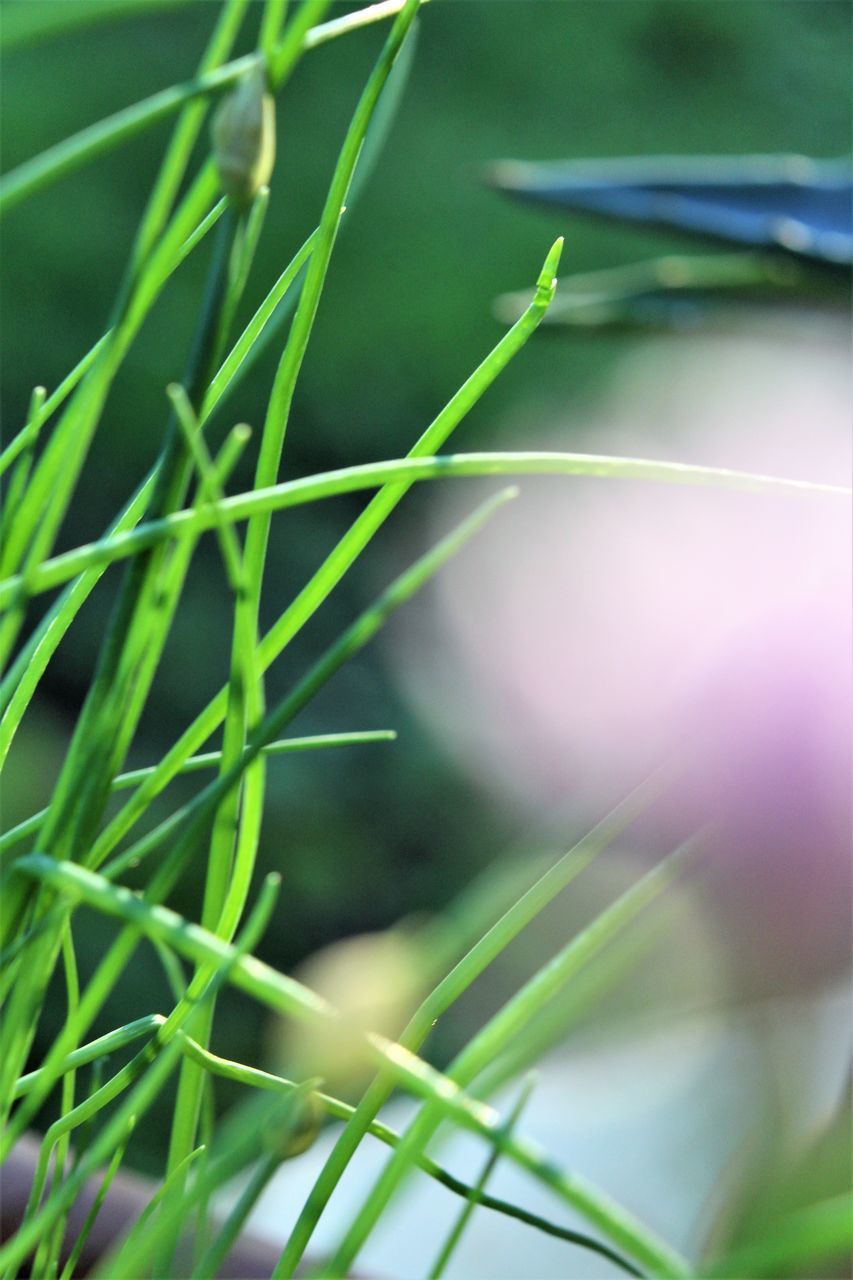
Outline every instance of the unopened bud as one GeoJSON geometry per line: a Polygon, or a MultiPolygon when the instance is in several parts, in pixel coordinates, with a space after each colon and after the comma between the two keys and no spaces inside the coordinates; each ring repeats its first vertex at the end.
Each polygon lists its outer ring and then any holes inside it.
{"type": "Polygon", "coordinates": [[[214,116],[212,127],[215,160],[222,190],[238,208],[250,204],[260,187],[268,183],[275,159],[275,123],[274,102],[266,87],[266,72],[262,62],[258,62],[239,82],[235,88],[224,100],[214,116]]]}

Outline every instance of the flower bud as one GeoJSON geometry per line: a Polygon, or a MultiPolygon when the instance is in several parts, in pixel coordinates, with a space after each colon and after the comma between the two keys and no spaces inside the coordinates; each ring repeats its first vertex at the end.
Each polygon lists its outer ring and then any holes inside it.
{"type": "Polygon", "coordinates": [[[273,97],[267,92],[265,66],[259,61],[238,83],[234,89],[222,102],[213,119],[212,130],[215,160],[222,189],[232,203],[239,207],[249,204],[260,188],[268,182],[273,167],[275,154],[275,118],[273,97]]]}

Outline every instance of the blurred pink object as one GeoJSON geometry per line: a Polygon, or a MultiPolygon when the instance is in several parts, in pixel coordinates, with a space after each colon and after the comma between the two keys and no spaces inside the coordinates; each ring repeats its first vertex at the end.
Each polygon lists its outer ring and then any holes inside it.
{"type": "MultiPolygon", "coordinates": [[[[850,952],[851,511],[844,499],[749,494],[607,481],[549,481],[525,484],[520,502],[437,582],[432,616],[445,634],[434,648],[454,655],[451,673],[438,672],[420,633],[420,670],[405,668],[406,683],[441,735],[495,792],[538,810],[544,802],[563,805],[592,786],[608,804],[664,760],[674,766],[658,836],[714,825],[705,862],[724,938],[746,986],[754,992],[787,988],[837,967],[850,952]]],[[[515,429],[503,434],[524,447],[551,447],[699,462],[850,484],[850,365],[846,347],[831,334],[818,345],[749,339],[648,344],[623,370],[620,382],[582,430],[569,420],[535,440],[515,429]]],[[[438,525],[445,527],[461,497],[458,488],[439,499],[438,525]]]]}

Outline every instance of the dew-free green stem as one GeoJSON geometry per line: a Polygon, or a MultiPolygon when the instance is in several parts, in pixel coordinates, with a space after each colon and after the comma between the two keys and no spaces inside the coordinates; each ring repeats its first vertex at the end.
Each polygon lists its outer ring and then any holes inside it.
{"type": "MultiPolygon", "coordinates": [[[[670,884],[682,860],[681,853],[653,869],[566,945],[553,959],[543,966],[469,1042],[446,1071],[447,1078],[463,1089],[472,1083],[506,1045],[522,1033],[535,1014],[597,953],[670,884]]],[[[331,1262],[332,1275],[346,1275],[359,1251],[406,1174],[414,1153],[424,1149],[443,1119],[440,1106],[425,1107],[411,1124],[399,1147],[363,1203],[331,1262]]],[[[660,1275],[678,1275],[674,1254],[638,1226],[633,1241],[620,1230],[610,1237],[642,1263],[660,1269],[660,1275]]],[[[593,1224],[607,1231],[607,1223],[593,1216],[593,1224]]]]}
{"type": "MultiPolygon", "coordinates": [[[[328,596],[407,492],[408,483],[384,485],[259,644],[259,669],[264,672],[328,596]]],[[[554,294],[554,279],[562,247],[561,238],[550,249],[538,277],[534,299],[520,320],[500,341],[462,385],[413,446],[410,458],[429,454],[442,446],[459,423],[537,328],[554,294]]],[[[128,831],[171,777],[182,760],[196,752],[223,719],[227,708],[227,693],[224,689],[189,727],[161,763],[159,771],[142,787],[113,819],[99,838],[93,859],[96,866],[128,831]]]]}
{"type": "MultiPolygon", "coordinates": [[[[395,741],[397,736],[394,730],[371,730],[334,734],[323,734],[290,738],[270,743],[262,749],[262,755],[276,756],[307,751],[332,749],[353,745],[366,745],[395,741]]],[[[47,811],[43,809],[15,826],[0,836],[0,855],[37,831],[47,811]]],[[[117,776],[113,781],[110,789],[114,792],[134,787],[154,774],[156,765],[132,770],[117,776]]],[[[221,752],[208,752],[185,760],[179,772],[180,776],[217,767],[221,761],[221,752]]]]}
{"type": "MultiPolygon", "coordinates": [[[[227,981],[277,1012],[301,1020],[325,1022],[338,1016],[325,999],[283,974],[164,907],[153,905],[84,868],[36,854],[19,859],[18,868],[106,914],[123,918],[148,935],[157,936],[187,958],[227,974],[227,981]]],[[[563,1173],[534,1145],[505,1133],[500,1116],[491,1108],[468,1097],[456,1083],[437,1072],[406,1049],[379,1036],[368,1035],[367,1046],[378,1066],[387,1066],[399,1083],[438,1106],[440,1111],[479,1133],[588,1217],[613,1240],[664,1277],[678,1277],[690,1274],[686,1266],[619,1206],[577,1176],[563,1173]]]]}
{"type": "MultiPolygon", "coordinates": [[[[33,453],[40,429],[45,420],[44,409],[46,390],[43,386],[37,386],[33,391],[28,412],[26,425],[9,447],[12,451],[19,440],[21,445],[17,452],[21,454],[3,495],[2,512],[0,512],[0,547],[4,543],[16,510],[25,490],[32,463],[33,453]]],[[[2,458],[0,458],[0,476],[3,472],[2,458]]]]}
{"type": "MultiPolygon", "coordinates": [[[[416,13],[420,0],[408,0],[395,22],[350,123],[329,188],[297,308],[269,400],[254,483],[257,489],[273,483],[277,476],[292,397],[318,307],[347,194],[366,132],[387,77],[416,13]]],[[[248,526],[244,558],[245,590],[236,600],[232,652],[232,672],[223,741],[223,772],[238,757],[245,741],[246,723],[253,726],[263,711],[263,694],[255,670],[254,653],[257,643],[257,624],[270,521],[266,512],[248,526]],[[245,670],[247,649],[251,651],[251,672],[245,670]]],[[[234,790],[225,801],[214,828],[205,892],[204,921],[212,928],[222,909],[232,854],[230,831],[236,826],[240,793],[234,790]]],[[[253,860],[251,826],[245,822],[238,840],[237,862],[253,860]]],[[[264,786],[261,764],[247,776],[247,785],[264,786]]],[[[256,829],[259,804],[255,795],[254,806],[256,829]]]]}
{"type": "MultiPolygon", "coordinates": [[[[13,738],[40,678],[57,646],[103,572],[102,568],[82,575],[54,605],[26,643],[0,686],[0,707],[4,708],[0,729],[0,766],[5,759],[13,738]]],[[[245,373],[248,357],[263,334],[272,315],[298,275],[313,247],[314,236],[310,236],[285,269],[213,378],[206,394],[201,414],[202,421],[206,421],[215,407],[245,373]]],[[[147,507],[158,469],[156,465],[115,523],[109,534],[133,528],[147,507]]],[[[217,474],[220,484],[225,481],[236,463],[239,446],[245,445],[247,436],[231,434],[217,457],[217,474]]],[[[222,200],[181,247],[180,252],[184,257],[221,215],[226,205],[222,200]]],[[[80,363],[92,362],[109,335],[105,335],[80,363]]],[[[48,397],[46,409],[54,397],[48,397]]]]}
{"type": "MultiPolygon", "coordinates": [[[[118,772],[143,706],[172,615],[165,585],[159,581],[163,558],[161,553],[137,558],[127,571],[102,644],[94,676],[69,749],[40,838],[41,847],[63,856],[75,856],[89,843],[107,799],[110,779],[118,772]]],[[[229,210],[221,222],[209,271],[205,296],[187,364],[186,380],[190,402],[199,403],[221,356],[220,314],[226,302],[229,257],[239,221],[229,210]]],[[[186,490],[190,469],[174,414],[168,423],[150,504],[153,515],[165,515],[179,505],[186,490]]]]}
{"type": "MultiPolygon", "coordinates": [[[[407,0],[391,30],[353,116],[332,177],[296,311],[269,399],[254,482],[256,489],[271,484],[277,477],[291,402],[315,318],[348,191],[369,124],[390,70],[419,7],[420,0],[407,0]]],[[[262,513],[248,524],[244,554],[242,588],[235,601],[230,682],[223,740],[222,777],[226,776],[243,751],[247,729],[257,724],[263,712],[263,690],[256,667],[258,617],[270,523],[269,514],[262,513]]],[[[233,928],[240,911],[235,884],[247,893],[259,834],[264,784],[263,761],[259,760],[245,775],[247,807],[239,823],[241,791],[236,785],[225,790],[215,816],[205,885],[202,918],[206,927],[227,933],[221,918],[229,893],[233,928]]],[[[169,1169],[174,1168],[194,1145],[202,1076],[190,1063],[182,1068],[169,1154],[169,1169]]]]}
{"type": "MultiPolygon", "coordinates": [[[[141,1037],[152,1034],[165,1020],[161,1014],[152,1014],[136,1020],[101,1036],[69,1054],[62,1065],[62,1073],[79,1068],[119,1050],[141,1037]]],[[[39,1068],[19,1078],[15,1088],[15,1098],[23,1097],[36,1087],[43,1075],[43,1069],[39,1068]]]]}
{"type": "MultiPolygon", "coordinates": [[[[0,768],[4,763],[18,728],[46,667],[72,622],[105,570],[105,566],[95,568],[77,578],[48,611],[22,649],[0,686],[0,707],[4,708],[0,726],[0,768]]],[[[134,527],[144,513],[151,495],[156,475],[156,465],[112,526],[111,534],[134,527]]],[[[248,428],[237,426],[229,434],[216,458],[216,472],[219,482],[223,483],[235,466],[249,438],[248,428]]]]}
{"type": "MultiPolygon", "coordinates": [[[[135,1087],[98,1134],[66,1180],[53,1188],[42,1208],[0,1251],[0,1269],[17,1267],[36,1244],[73,1203],[87,1180],[102,1162],[109,1158],[123,1139],[131,1118],[141,1118],[161,1092],[184,1049],[178,1030],[214,996],[219,986],[230,977],[232,967],[253,950],[268,923],[278,889],[278,876],[268,876],[238,941],[229,946],[227,953],[210,957],[210,963],[197,975],[185,998],[157,1030],[153,1041],[97,1093],[112,1090],[111,1097],[125,1087],[127,1074],[133,1077],[140,1067],[143,1072],[135,1087]]],[[[4,1145],[8,1146],[16,1139],[11,1125],[3,1136],[4,1145]]],[[[58,867],[54,859],[40,855],[42,860],[58,867]]],[[[91,1099],[76,1109],[79,1116],[91,1099]]],[[[66,1123],[69,1117],[62,1117],[58,1123],[66,1123]]],[[[131,894],[140,904],[143,900],[131,894]]]]}
{"type": "MultiPolygon", "coordinates": [[[[245,770],[260,753],[327,683],[335,673],[373,638],[395,610],[405,603],[473,537],[502,505],[515,495],[512,489],[493,496],[396,579],[319,658],[291,692],[272,709],[253,733],[240,758],[187,805],[109,863],[105,871],[115,876],[127,865],[132,865],[180,830],[180,841],[173,848],[173,855],[190,846],[224,795],[239,782],[245,770]]],[[[235,926],[246,885],[236,873],[227,891],[218,923],[222,937],[235,926]]],[[[94,866],[94,851],[90,860],[94,866]]]]}
{"type": "MultiPolygon", "coordinates": [[[[168,539],[188,537],[214,528],[222,516],[231,521],[245,520],[261,512],[284,510],[320,500],[391,484],[409,484],[441,478],[479,477],[570,476],[636,480],[757,492],[773,492],[850,499],[851,490],[843,486],[776,477],[724,468],[603,455],[550,452],[479,452],[444,456],[408,458],[359,465],[283,483],[228,498],[221,504],[180,511],[166,518],[143,525],[129,532],[80,547],[45,562],[34,573],[29,586],[30,594],[38,594],[62,584],[93,566],[121,560],[168,539]]],[[[24,587],[17,575],[0,583],[0,607],[5,607],[24,587]]]]}
{"type": "Polygon", "coordinates": [[[98,1216],[111,1184],[124,1158],[125,1152],[135,1124],[135,1117],[129,1121],[127,1137],[117,1147],[103,1176],[100,1185],[84,1222],[79,1231],[59,1280],[73,1280],[77,1273],[78,1263],[87,1239],[98,1216]]]}
{"type": "MultiPolygon", "coordinates": [[[[477,1205],[481,1203],[486,1186],[500,1157],[500,1150],[496,1147],[489,1154],[480,1175],[459,1215],[440,1250],[430,1271],[428,1280],[440,1280],[477,1205]]],[[[531,1077],[524,1084],[507,1118],[504,1128],[506,1135],[510,1134],[516,1126],[536,1081],[531,1077]]]]}
{"type": "MultiPolygon", "coordinates": [[[[587,865],[613,843],[656,794],[657,779],[638,788],[549,869],[481,935],[431,991],[409,1021],[400,1038],[401,1045],[417,1053],[438,1020],[539,913],[563,891],[587,865]]],[[[366,1132],[393,1090],[393,1076],[381,1073],[369,1086],[331,1152],[304,1203],[277,1268],[277,1277],[292,1277],[320,1217],[366,1132]]]]}
{"type": "MultiPolygon", "coordinates": [[[[632,1276],[641,1274],[628,1260],[604,1243],[582,1232],[564,1227],[507,1201],[492,1197],[481,1191],[476,1202],[484,1208],[518,1220],[542,1232],[604,1256],[632,1276]]],[[[191,1037],[181,1032],[186,1055],[192,1058],[208,1072],[244,1086],[276,1092],[289,1092],[298,1087],[294,1081],[221,1057],[201,1048],[191,1037]]],[[[422,1152],[416,1159],[419,1168],[454,1194],[468,1201],[476,1190],[452,1174],[422,1152]]],[[[346,1121],[355,1115],[354,1107],[324,1092],[314,1090],[313,1097],[330,1117],[346,1121]]],[[[402,1139],[398,1133],[381,1122],[372,1120],[366,1132],[388,1146],[394,1149],[402,1139]]]]}
{"type": "MultiPolygon", "coordinates": [[[[6,212],[66,174],[72,172],[174,114],[187,103],[216,94],[231,86],[256,63],[257,54],[252,53],[202,73],[191,80],[160,91],[84,129],[18,166],[0,179],[0,213],[6,212]]],[[[404,1],[374,8],[369,13],[347,15],[347,22],[337,21],[303,33],[295,50],[287,35],[272,55],[272,85],[277,88],[298,54],[369,23],[379,21],[399,11],[404,1]]],[[[175,182],[162,179],[156,193],[163,205],[170,203],[176,189],[175,182]]],[[[317,6],[318,13],[328,7],[328,0],[317,6]]]]}

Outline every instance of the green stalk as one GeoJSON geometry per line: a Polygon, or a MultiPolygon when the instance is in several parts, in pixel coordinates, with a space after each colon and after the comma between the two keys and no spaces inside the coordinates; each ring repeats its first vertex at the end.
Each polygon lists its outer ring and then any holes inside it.
{"type": "MultiPolygon", "coordinates": [[[[486,1186],[500,1157],[500,1150],[496,1146],[489,1154],[479,1177],[459,1215],[440,1250],[430,1271],[428,1280],[440,1280],[477,1205],[481,1203],[486,1186]]],[[[507,1118],[504,1128],[505,1135],[509,1136],[515,1128],[526,1105],[535,1084],[535,1078],[531,1076],[524,1084],[507,1118]]]]}
{"type": "MultiPolygon", "coordinates": [[[[180,841],[171,848],[174,857],[187,853],[224,796],[239,782],[244,772],[261,752],[328,682],[335,673],[373,638],[396,609],[406,602],[454,555],[473,537],[503,504],[515,496],[513,489],[494,495],[394,581],[326,651],[290,693],[284,697],[257,728],[240,758],[187,805],[109,863],[105,875],[116,876],[128,865],[135,865],[167,839],[181,831],[180,841]]],[[[228,889],[218,922],[221,936],[227,937],[239,918],[240,905],[247,887],[237,870],[228,889]]]]}
{"type": "MultiPolygon", "coordinates": [[[[152,1033],[166,1021],[161,1014],[152,1014],[136,1020],[101,1036],[68,1055],[62,1065],[62,1074],[77,1069],[123,1048],[137,1039],[152,1033]]],[[[39,1068],[19,1078],[15,1087],[15,1099],[23,1097],[38,1085],[44,1074],[44,1068],[39,1068]]]]}
{"type": "MultiPolygon", "coordinates": [[[[189,105],[198,109],[189,119],[197,129],[207,104],[195,101],[221,92],[238,81],[255,62],[258,55],[253,53],[220,66],[206,58],[195,79],[162,90],[84,129],[18,166],[0,179],[0,213],[7,212],[17,204],[49,186],[56,180],[105,154],[189,105]]],[[[299,38],[286,36],[272,52],[270,83],[277,89],[302,53],[329,40],[397,13],[402,6],[403,0],[355,13],[311,30],[311,25],[329,6],[330,0],[306,0],[304,17],[300,12],[292,24],[299,38]]],[[[177,163],[162,171],[154,190],[157,206],[168,208],[179,185],[174,180],[179,167],[177,163]]],[[[188,122],[181,131],[178,152],[187,156],[192,148],[186,144],[193,130],[188,122]]],[[[139,261],[143,260],[153,238],[147,235],[141,245],[139,261]]],[[[248,0],[231,0],[232,7],[239,3],[241,19],[248,0]]]]}
{"type": "MultiPolygon", "coordinates": [[[[520,1035],[534,1016],[591,958],[671,884],[686,851],[681,850],[646,875],[565,946],[562,951],[538,971],[479,1032],[455,1058],[445,1075],[459,1088],[467,1088],[507,1045],[520,1035]]],[[[402,1142],[369,1193],[329,1264],[330,1275],[347,1275],[357,1255],[411,1165],[413,1154],[425,1148],[444,1118],[444,1107],[438,1102],[423,1109],[407,1129],[402,1142]]],[[[616,1244],[659,1275],[674,1276],[689,1274],[685,1262],[643,1227],[629,1222],[627,1215],[609,1216],[593,1206],[580,1206],[594,1224],[605,1231],[616,1244]]],[[[276,1276],[293,1274],[282,1266],[276,1269],[276,1276]]]]}
{"type": "MultiPolygon", "coordinates": [[[[2,508],[0,515],[0,547],[4,544],[17,508],[24,494],[31,467],[36,442],[41,428],[45,420],[44,408],[47,390],[42,386],[36,386],[32,393],[25,426],[3,455],[10,460],[19,454],[17,465],[3,495],[2,508]]],[[[0,476],[4,469],[0,458],[0,476]]]]}
{"type": "MultiPolygon", "coordinates": [[[[333,1007],[306,987],[168,909],[150,903],[77,865],[34,854],[19,860],[18,868],[108,915],[125,919],[149,936],[156,936],[192,962],[214,967],[228,982],[284,1016],[322,1022],[337,1016],[333,1007]]],[[[506,1134],[502,1120],[493,1109],[467,1096],[452,1079],[434,1070],[402,1046],[375,1035],[367,1035],[366,1048],[377,1065],[388,1068],[398,1083],[437,1106],[441,1112],[481,1135],[602,1229],[609,1237],[664,1277],[680,1277],[690,1275],[684,1263],[623,1209],[578,1176],[563,1174],[546,1154],[532,1144],[506,1134]]],[[[177,1037],[162,1054],[151,1074],[178,1041],[177,1037]]],[[[408,1162],[405,1137],[399,1149],[408,1162]]],[[[0,1264],[7,1261],[0,1250],[0,1264]]],[[[47,1216],[47,1204],[40,1217],[47,1216]]]]}
{"type": "MultiPolygon", "coordinates": [[[[85,845],[102,812],[110,780],[118,770],[111,767],[136,725],[128,714],[130,689],[145,655],[158,651],[151,624],[163,556],[138,556],[127,573],[102,646],[92,685],[75,731],[40,840],[41,847],[60,856],[73,856],[85,845]],[[86,787],[84,777],[92,780],[86,787]]],[[[225,214],[209,273],[205,301],[189,358],[186,377],[191,399],[200,400],[217,361],[220,314],[226,289],[229,256],[236,231],[236,218],[225,214]]],[[[166,427],[165,440],[149,505],[154,517],[166,515],[179,505],[187,483],[191,462],[187,460],[174,414],[166,427]]]]}
{"type": "Polygon", "coordinates": [[[289,0],[266,0],[261,20],[258,41],[258,48],[265,57],[268,66],[272,53],[281,40],[281,33],[286,21],[289,0]]]}
{"type": "MultiPolygon", "coordinates": [[[[386,80],[417,11],[421,0],[407,0],[395,22],[353,116],[329,188],[299,302],[269,400],[254,483],[257,489],[276,482],[292,397],[314,321],[348,191],[369,123],[386,80]]],[[[256,665],[258,617],[270,523],[269,515],[263,514],[248,524],[243,562],[243,588],[236,597],[228,700],[222,746],[222,777],[241,759],[247,732],[259,723],[264,707],[263,691],[256,665]]],[[[263,761],[259,756],[256,765],[244,772],[245,804],[242,824],[239,820],[241,792],[239,785],[227,788],[215,817],[206,876],[202,920],[206,927],[218,931],[230,884],[232,929],[241,910],[232,886],[236,883],[247,893],[259,835],[265,777],[263,761]]],[[[168,1167],[171,1171],[195,1144],[202,1074],[190,1063],[183,1065],[173,1124],[168,1167]]],[[[198,1037],[205,1045],[210,1027],[198,1037]]]]}
{"type": "MultiPolygon", "coordinates": [[[[50,610],[31,638],[24,645],[18,658],[0,686],[0,706],[6,707],[0,726],[0,766],[4,761],[14,735],[38,683],[52,655],[80,608],[103,573],[103,567],[83,575],[50,610]]],[[[203,424],[224,396],[230,392],[247,369],[247,358],[265,329],[275,309],[297,277],[312,249],[314,237],[309,237],[279,278],[253,317],[210,383],[201,412],[203,424]]],[[[111,529],[111,534],[133,528],[144,512],[158,471],[156,465],[111,529]]],[[[234,440],[224,444],[217,462],[217,473],[220,485],[224,482],[237,460],[232,451],[238,441],[234,440]]],[[[181,254],[185,256],[215,219],[211,213],[181,247],[181,254]]],[[[222,200],[213,211],[218,218],[226,205],[222,200]]]]}
{"type": "MultiPolygon", "coordinates": [[[[209,194],[197,182],[155,249],[155,243],[164,226],[201,124],[201,116],[189,108],[183,115],[173,135],[142,218],[130,262],[113,308],[113,320],[103,349],[93,369],[60,422],[28,494],[30,519],[20,522],[6,549],[9,563],[18,565],[29,540],[33,540],[26,565],[31,568],[51,545],[97,424],[109,386],[141,323],[172,268],[172,259],[178,259],[182,242],[192,233],[209,203],[209,194]],[[41,521],[36,537],[32,516],[41,521]],[[48,494],[51,500],[48,518],[44,509],[48,494]]],[[[241,23],[247,0],[226,0],[200,68],[210,71],[226,56],[241,23]]]]}
{"type": "MultiPolygon", "coordinates": [[[[262,756],[276,756],[302,752],[395,741],[397,736],[394,730],[370,730],[332,734],[323,734],[283,739],[269,744],[262,749],[262,756]]],[[[16,845],[37,832],[47,812],[44,808],[0,836],[0,857],[16,845]]],[[[149,766],[122,773],[112,780],[110,791],[115,792],[136,786],[154,774],[156,766],[149,766]]],[[[217,767],[221,762],[221,752],[216,751],[201,754],[185,761],[180,771],[180,775],[193,773],[217,767]]]]}
{"type": "MultiPolygon", "coordinates": [[[[508,1202],[480,1192],[476,1202],[482,1207],[519,1221],[544,1233],[605,1257],[627,1273],[635,1276],[641,1274],[628,1260],[605,1244],[581,1232],[561,1226],[508,1202]]],[[[259,1069],[219,1057],[202,1048],[183,1032],[186,1055],[194,1058],[207,1072],[251,1088],[259,1088],[275,1092],[288,1092],[298,1087],[295,1082],[259,1069]]],[[[422,1152],[416,1159],[419,1168],[454,1194],[468,1201],[475,1195],[475,1189],[456,1177],[422,1152]]],[[[355,1114],[355,1107],[316,1089],[311,1096],[330,1117],[348,1122],[355,1114]]],[[[366,1131],[392,1149],[399,1145],[401,1138],[398,1133],[379,1121],[372,1121],[366,1131]]]]}
{"type": "MultiPolygon", "coordinates": [[[[411,484],[429,480],[467,477],[576,476],[635,480],[755,492],[771,492],[849,499],[852,491],[844,486],[783,478],[723,468],[635,458],[556,452],[482,452],[466,454],[398,459],[348,467],[228,497],[223,503],[180,511],[120,535],[83,546],[46,561],[34,575],[28,593],[33,595],[48,591],[92,567],[124,559],[167,540],[192,537],[215,528],[222,518],[232,522],[251,519],[256,514],[280,511],[366,489],[411,484]]],[[[0,583],[0,607],[5,606],[23,587],[17,575],[0,583]]],[[[262,653],[276,649],[285,630],[280,620],[261,644],[262,653]]]]}
{"type": "MultiPolygon", "coordinates": [[[[409,484],[385,485],[351,527],[259,645],[259,669],[265,670],[323,602],[409,489],[409,484]]],[[[558,240],[551,250],[540,273],[534,300],[523,317],[503,338],[448,403],[411,450],[410,458],[430,453],[443,444],[452,431],[537,328],[552,297],[562,241],[558,240]]],[[[194,753],[219,726],[227,708],[227,693],[223,689],[182,736],[161,763],[159,770],[132,798],[108,825],[96,844],[93,860],[97,866],[128,831],[186,758],[194,753]]]]}
{"type": "MultiPolygon", "coordinates": [[[[227,955],[217,956],[196,976],[185,998],[158,1029],[152,1042],[98,1092],[97,1106],[91,1098],[74,1110],[76,1124],[94,1113],[141,1075],[136,1087],[95,1138],[68,1178],[60,1185],[55,1185],[41,1209],[0,1251],[0,1270],[17,1268],[33,1247],[72,1205],[88,1179],[122,1141],[132,1117],[140,1118],[156,1099],[177,1063],[184,1046],[177,1032],[188,1019],[203,1008],[204,1004],[229,977],[231,968],[254,949],[269,920],[278,889],[278,877],[270,875],[265,883],[254,909],[236,945],[229,946],[227,955]]],[[[61,1130],[72,1121],[72,1116],[64,1116],[53,1126],[61,1130]]],[[[53,859],[36,855],[56,866],[53,859]]]]}
{"type": "MultiPolygon", "coordinates": [[[[102,645],[94,677],[68,751],[39,838],[40,846],[56,857],[78,856],[90,841],[108,799],[110,782],[118,770],[137,723],[167,633],[177,596],[158,582],[164,558],[162,550],[136,559],[127,572],[102,645]]],[[[229,257],[237,221],[229,216],[222,224],[210,272],[205,302],[188,363],[187,380],[195,400],[200,401],[219,359],[222,338],[220,317],[227,291],[229,257]]],[[[4,1020],[3,1035],[6,1043],[2,1095],[9,1098],[9,1072],[17,1076],[34,1032],[33,1013],[40,1003],[56,954],[56,940],[43,934],[30,949],[26,981],[16,985],[4,1020]]],[[[169,425],[150,501],[154,514],[171,511],[182,499],[191,463],[185,462],[179,432],[173,420],[169,425]]],[[[24,917],[27,907],[27,887],[18,880],[9,887],[4,913],[13,926],[24,917]]],[[[50,909],[50,900],[36,907],[37,914],[50,909]]]]}
{"type": "MultiPolygon", "coordinates": [[[[600,854],[607,849],[656,796],[659,779],[654,779],[631,794],[534,883],[491,927],[486,929],[422,1002],[399,1037],[401,1046],[417,1053],[438,1020],[525,928],[600,854]]],[[[393,1091],[393,1077],[386,1073],[378,1075],[368,1087],[330,1154],[300,1212],[277,1269],[278,1277],[293,1275],[323,1211],[366,1132],[393,1091]]]]}
{"type": "Polygon", "coordinates": [[[108,1192],[111,1184],[122,1162],[135,1125],[135,1117],[131,1117],[125,1139],[117,1146],[103,1177],[90,1209],[75,1241],[59,1280],[73,1280],[76,1275],[80,1256],[108,1192]]]}
{"type": "Polygon", "coordinates": [[[40,409],[37,421],[30,421],[13,439],[0,455],[0,476],[4,473],[22,450],[29,447],[53,412],[60,406],[92,365],[108,340],[108,334],[104,334],[82,358],[63,380],[53,393],[47,397],[40,409]]]}

